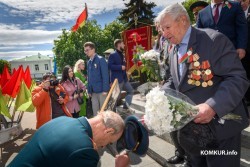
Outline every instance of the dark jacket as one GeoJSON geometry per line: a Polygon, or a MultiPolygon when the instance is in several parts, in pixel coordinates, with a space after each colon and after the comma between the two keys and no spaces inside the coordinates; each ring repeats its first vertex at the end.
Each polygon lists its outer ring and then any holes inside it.
{"type": "Polygon", "coordinates": [[[210,28],[218,31],[222,33],[228,37],[234,45],[236,49],[246,49],[247,47],[247,32],[248,34],[246,19],[240,3],[231,1],[228,1],[230,5],[228,6],[224,5],[223,3],[222,9],[220,13],[219,19],[217,24],[214,22],[211,5],[209,5],[205,8],[200,11],[198,15],[197,24],[197,28],[210,28]]]}
{"type": "Polygon", "coordinates": [[[109,58],[108,62],[108,66],[110,70],[111,76],[111,82],[112,82],[117,78],[119,83],[124,82],[122,81],[126,82],[127,80],[126,70],[122,70],[122,66],[126,66],[126,62],[123,54],[119,51],[116,51],[110,55],[109,58]]]}

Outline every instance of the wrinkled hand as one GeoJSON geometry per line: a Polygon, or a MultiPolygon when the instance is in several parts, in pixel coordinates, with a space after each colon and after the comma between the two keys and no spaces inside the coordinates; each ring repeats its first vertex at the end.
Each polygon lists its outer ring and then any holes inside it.
{"type": "Polygon", "coordinates": [[[116,155],[115,160],[115,167],[128,167],[130,162],[129,155],[128,157],[127,153],[123,153],[125,154],[116,155]]]}
{"type": "Polygon", "coordinates": [[[204,123],[209,123],[213,118],[216,114],[214,110],[207,104],[205,103],[203,103],[196,106],[197,108],[198,106],[199,111],[197,115],[194,120],[195,123],[206,124],[204,123]]]}
{"type": "Polygon", "coordinates": [[[244,58],[246,54],[246,51],[243,49],[237,49],[237,53],[238,53],[240,59],[244,58]]]}
{"type": "Polygon", "coordinates": [[[60,96],[59,96],[58,101],[61,105],[62,104],[64,103],[64,99],[60,96]]]}

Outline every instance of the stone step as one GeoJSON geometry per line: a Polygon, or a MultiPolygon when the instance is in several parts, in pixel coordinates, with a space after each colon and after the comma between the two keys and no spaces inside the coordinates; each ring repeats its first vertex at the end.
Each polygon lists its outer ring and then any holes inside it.
{"type": "MultiPolygon", "coordinates": [[[[169,133],[159,136],[155,135],[150,130],[149,145],[149,149],[147,153],[148,157],[149,156],[161,165],[164,166],[171,166],[171,165],[166,163],[166,159],[167,159],[173,156],[175,151],[175,148],[173,144],[169,133]]],[[[244,167],[250,167],[250,143],[249,145],[250,139],[250,127],[247,127],[242,133],[242,138],[241,159],[241,166],[244,167]]],[[[144,106],[146,101],[145,96],[139,95],[141,94],[138,94],[134,95],[132,100],[131,109],[135,111],[134,115],[140,118],[144,115],[145,110],[144,106]]],[[[118,107],[117,110],[122,110],[122,107],[118,107]]],[[[172,165],[177,167],[180,165],[172,165]]]]}

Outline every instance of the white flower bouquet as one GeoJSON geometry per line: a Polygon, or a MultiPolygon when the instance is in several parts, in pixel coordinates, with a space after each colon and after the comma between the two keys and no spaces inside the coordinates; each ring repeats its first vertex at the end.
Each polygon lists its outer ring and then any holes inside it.
{"type": "Polygon", "coordinates": [[[140,59],[143,60],[143,59],[146,60],[150,60],[155,61],[160,57],[160,53],[155,51],[156,50],[150,50],[140,55],[140,59]]]}
{"type": "MultiPolygon", "coordinates": [[[[145,111],[144,119],[145,123],[150,130],[152,130],[158,135],[164,134],[164,133],[173,131],[178,130],[182,128],[194,119],[194,118],[198,113],[198,108],[194,106],[195,104],[185,95],[181,93],[171,89],[165,89],[161,91],[159,85],[150,91],[146,96],[146,100],[145,111]]],[[[242,119],[241,116],[231,113],[229,113],[218,119],[218,123],[224,124],[226,120],[240,121],[242,119]]]]}
{"type": "Polygon", "coordinates": [[[143,64],[143,66],[141,70],[142,73],[146,72],[148,79],[148,81],[159,81],[161,80],[159,67],[158,62],[158,61],[160,57],[160,53],[159,53],[154,50],[150,50],[140,55],[140,58],[143,64]]]}
{"type": "Polygon", "coordinates": [[[198,108],[194,107],[193,102],[186,96],[172,89],[160,90],[160,87],[155,87],[146,95],[146,99],[145,114],[144,119],[145,123],[149,129],[154,131],[157,135],[159,135],[176,130],[178,130],[194,119],[194,118],[198,112],[198,108]]]}

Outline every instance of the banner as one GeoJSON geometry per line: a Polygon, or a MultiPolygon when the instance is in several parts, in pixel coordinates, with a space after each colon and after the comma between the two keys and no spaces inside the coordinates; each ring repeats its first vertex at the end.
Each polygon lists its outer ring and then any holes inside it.
{"type": "Polygon", "coordinates": [[[125,50],[126,64],[126,69],[130,69],[133,65],[134,64],[132,60],[133,58],[133,53],[136,47],[136,42],[137,44],[137,46],[141,47],[146,51],[152,49],[151,41],[152,35],[152,30],[151,26],[144,26],[146,27],[141,27],[136,29],[126,30],[128,31],[123,31],[122,35],[125,46],[126,46],[125,50]],[[140,35],[138,36],[139,40],[136,41],[132,38],[130,37],[134,34],[140,35]]]}

